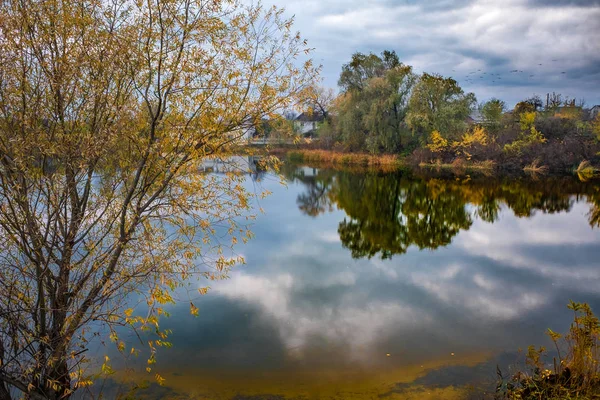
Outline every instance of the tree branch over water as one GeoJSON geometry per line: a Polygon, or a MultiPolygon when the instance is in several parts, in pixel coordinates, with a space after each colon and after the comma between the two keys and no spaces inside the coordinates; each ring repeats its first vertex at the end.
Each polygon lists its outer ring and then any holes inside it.
{"type": "MultiPolygon", "coordinates": [[[[41,1],[5,1],[0,8],[0,327],[0,397],[9,399],[14,388],[32,398],[68,398],[74,390],[92,384],[85,351],[95,331],[94,320],[110,328],[111,339],[122,353],[130,352],[112,329],[120,324],[154,332],[157,338],[150,340],[149,372],[154,361],[155,349],[168,343],[158,324],[164,304],[176,301],[172,294],[192,274],[211,279],[221,279],[233,265],[244,260],[228,257],[224,249],[249,238],[250,194],[241,186],[241,176],[230,174],[219,177],[199,173],[199,167],[206,158],[227,157],[246,131],[263,118],[272,116],[298,101],[319,72],[310,61],[301,62],[309,48],[279,9],[240,5],[236,1],[160,0],[151,2],[41,1]],[[128,295],[143,296],[149,309],[140,316],[127,306],[128,295]],[[226,243],[217,234],[216,223],[226,223],[226,243]]],[[[107,361],[101,370],[111,371],[107,361]]]]}

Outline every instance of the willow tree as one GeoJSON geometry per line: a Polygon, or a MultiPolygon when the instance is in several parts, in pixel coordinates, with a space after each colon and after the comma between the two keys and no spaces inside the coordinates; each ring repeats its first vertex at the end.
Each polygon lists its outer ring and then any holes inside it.
{"type": "Polygon", "coordinates": [[[385,152],[392,153],[400,151],[403,145],[402,138],[410,136],[404,121],[407,111],[409,97],[416,78],[412,71],[412,67],[402,64],[394,51],[384,51],[380,57],[373,54],[366,56],[360,53],[354,54],[351,62],[343,66],[339,81],[342,92],[336,102],[336,127],[349,150],[367,150],[373,153],[385,152]]]}
{"type": "Polygon", "coordinates": [[[446,139],[458,139],[467,128],[466,120],[475,104],[476,100],[474,93],[465,93],[455,80],[451,78],[447,78],[434,74],[423,73],[412,91],[409,103],[409,109],[406,120],[415,135],[424,143],[429,137],[433,131],[437,131],[446,139]]]}
{"type": "Polygon", "coordinates": [[[164,343],[165,333],[157,327],[163,304],[173,301],[173,291],[192,275],[218,280],[237,262],[223,249],[251,235],[246,228],[252,194],[244,189],[239,175],[220,176],[199,174],[199,167],[206,158],[227,156],[243,134],[257,122],[290,106],[314,79],[317,71],[309,61],[301,61],[310,49],[278,8],[266,9],[223,0],[7,0],[0,3],[0,399],[23,396],[34,399],[68,398],[75,389],[91,384],[86,367],[86,351],[94,331],[89,322],[106,326],[120,351],[129,352],[115,334],[115,325],[127,325],[156,332],[155,340],[150,340],[150,364],[154,363],[154,349],[164,343]],[[126,300],[131,293],[146,300],[149,309],[140,315],[132,312],[126,300]],[[225,236],[216,231],[215,223],[226,227],[225,236]]]}

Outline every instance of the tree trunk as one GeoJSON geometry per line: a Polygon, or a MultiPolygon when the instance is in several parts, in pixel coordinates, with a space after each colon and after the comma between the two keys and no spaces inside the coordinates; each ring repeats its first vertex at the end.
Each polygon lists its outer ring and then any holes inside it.
{"type": "Polygon", "coordinates": [[[4,382],[0,382],[0,400],[12,400],[12,398],[4,382]]]}

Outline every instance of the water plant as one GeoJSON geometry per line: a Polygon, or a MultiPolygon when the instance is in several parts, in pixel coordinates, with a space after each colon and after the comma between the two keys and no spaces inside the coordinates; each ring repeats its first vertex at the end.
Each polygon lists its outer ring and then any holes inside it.
{"type": "Polygon", "coordinates": [[[581,181],[586,181],[594,177],[600,170],[592,165],[589,161],[585,160],[584,159],[579,165],[575,171],[578,177],[581,181]]]}
{"type": "Polygon", "coordinates": [[[534,174],[543,174],[547,172],[548,172],[548,167],[544,165],[539,165],[541,164],[540,159],[536,159],[530,164],[526,165],[523,169],[526,173],[527,172],[534,174]]]}
{"type": "Polygon", "coordinates": [[[547,350],[543,347],[529,346],[526,356],[527,368],[516,373],[507,381],[503,378],[500,370],[498,370],[499,380],[497,388],[497,397],[501,399],[544,400],[572,399],[585,400],[600,399],[600,322],[587,303],[578,303],[570,301],[568,308],[574,312],[574,319],[567,334],[563,335],[548,329],[547,333],[554,345],[556,354],[551,363],[546,363],[547,350]]]}

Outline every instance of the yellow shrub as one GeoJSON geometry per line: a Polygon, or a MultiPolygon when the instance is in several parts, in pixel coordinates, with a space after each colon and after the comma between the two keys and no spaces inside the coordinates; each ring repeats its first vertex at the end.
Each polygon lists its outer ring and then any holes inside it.
{"type": "Polygon", "coordinates": [[[472,158],[471,149],[476,145],[487,146],[489,142],[488,135],[484,127],[479,126],[475,126],[471,131],[467,131],[462,137],[460,142],[453,142],[452,146],[455,150],[457,156],[464,156],[468,160],[472,158]]]}
{"type": "Polygon", "coordinates": [[[475,144],[479,144],[485,146],[488,144],[488,137],[487,133],[484,128],[480,126],[475,126],[471,132],[467,132],[463,135],[461,143],[458,143],[463,147],[469,147],[475,144]]]}
{"type": "Polygon", "coordinates": [[[592,123],[592,130],[598,139],[599,141],[600,139],[600,114],[598,114],[592,123]]]}
{"type": "Polygon", "coordinates": [[[441,135],[439,131],[435,130],[431,133],[430,138],[430,143],[426,145],[431,151],[435,153],[443,151],[447,149],[448,145],[448,141],[441,135]]]}
{"type": "Polygon", "coordinates": [[[520,117],[520,123],[521,131],[523,132],[530,131],[532,127],[533,127],[535,122],[536,114],[535,112],[523,112],[520,117]]]}

